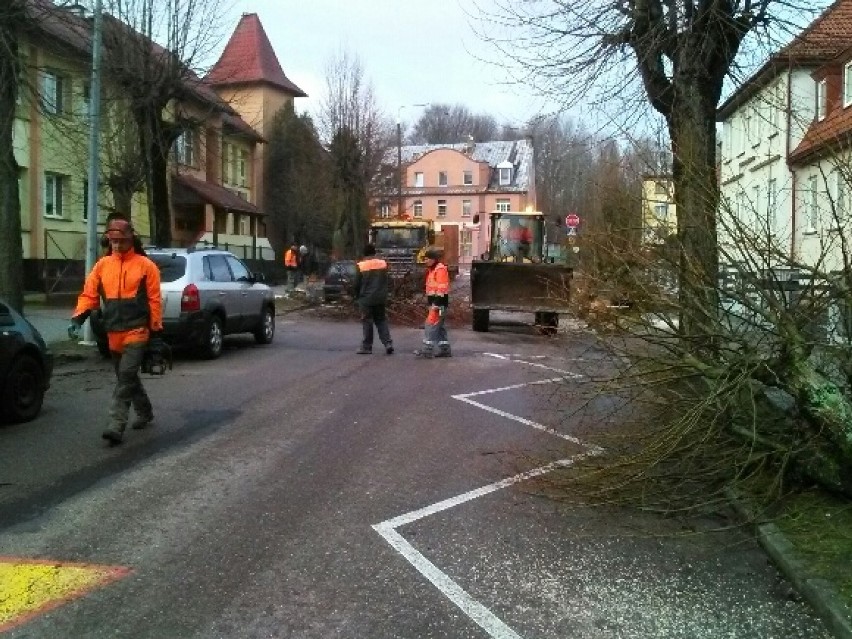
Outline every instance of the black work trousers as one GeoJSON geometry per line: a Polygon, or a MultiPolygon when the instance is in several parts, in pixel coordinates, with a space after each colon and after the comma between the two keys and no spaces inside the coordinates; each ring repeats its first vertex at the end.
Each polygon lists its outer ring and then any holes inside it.
{"type": "Polygon", "coordinates": [[[367,305],[359,305],[361,314],[362,330],[362,348],[368,350],[372,348],[374,336],[373,328],[374,324],[378,335],[379,339],[386,348],[392,346],[392,340],[390,335],[386,312],[385,304],[367,305]]]}

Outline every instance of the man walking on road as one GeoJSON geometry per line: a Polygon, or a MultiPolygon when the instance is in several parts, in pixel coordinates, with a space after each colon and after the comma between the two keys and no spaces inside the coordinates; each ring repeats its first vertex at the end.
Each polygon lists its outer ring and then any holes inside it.
{"type": "Polygon", "coordinates": [[[376,251],[374,245],[368,243],[363,252],[363,259],[358,262],[353,288],[360,311],[362,326],[362,340],[361,347],[357,350],[358,354],[372,354],[373,336],[373,327],[374,323],[380,340],[384,346],[387,354],[393,354],[394,350],[389,330],[386,313],[386,305],[388,293],[388,270],[387,263],[382,259],[375,257],[376,251]]]}
{"type": "Polygon", "coordinates": [[[415,351],[415,355],[423,358],[442,357],[451,357],[451,350],[445,323],[449,300],[449,275],[447,266],[441,260],[443,253],[439,247],[431,247],[425,251],[427,270],[425,289],[429,310],[424,327],[424,347],[415,351]]]}
{"type": "Polygon", "coordinates": [[[298,255],[298,249],[294,243],[285,253],[284,259],[284,263],[287,274],[288,284],[292,290],[295,288],[297,283],[298,255]]]}
{"type": "Polygon", "coordinates": [[[116,218],[108,222],[106,235],[109,240],[111,252],[96,263],[86,280],[68,329],[69,338],[78,339],[80,328],[91,312],[100,307],[117,379],[110,411],[110,426],[101,436],[114,445],[122,442],[131,404],[136,414],[134,429],[146,428],[153,420],[153,408],[139,377],[139,372],[146,349],[156,347],[162,327],[162,316],[159,269],[152,261],[134,248],[136,236],[129,220],[116,218]]]}

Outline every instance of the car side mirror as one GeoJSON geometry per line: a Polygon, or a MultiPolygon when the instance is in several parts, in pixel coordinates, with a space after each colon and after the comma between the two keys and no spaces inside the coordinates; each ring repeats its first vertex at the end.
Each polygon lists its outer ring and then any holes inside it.
{"type": "Polygon", "coordinates": [[[253,273],[252,276],[252,280],[256,283],[265,283],[266,279],[264,274],[261,272],[257,272],[259,273],[253,273]]]}

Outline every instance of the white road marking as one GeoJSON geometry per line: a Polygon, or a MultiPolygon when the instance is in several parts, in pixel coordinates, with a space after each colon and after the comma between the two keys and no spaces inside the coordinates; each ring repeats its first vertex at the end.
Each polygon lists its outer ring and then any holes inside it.
{"type": "Polygon", "coordinates": [[[562,373],[562,377],[535,381],[451,396],[455,399],[588,448],[586,452],[539,467],[393,518],[372,526],[377,532],[419,572],[464,613],[494,639],[523,639],[519,635],[486,607],[475,599],[453,580],[424,556],[398,532],[398,528],[534,477],[548,473],[557,468],[567,467],[584,458],[601,454],[604,450],[599,446],[587,444],[576,438],[559,432],[533,421],[480,403],[470,399],[472,397],[521,388],[527,386],[565,381],[565,377],[579,379],[584,376],[535,363],[518,360],[498,354],[485,353],[489,356],[562,373]]]}
{"type": "Polygon", "coordinates": [[[581,379],[586,377],[584,375],[551,367],[538,363],[525,361],[520,359],[512,359],[517,356],[509,355],[505,355],[494,353],[484,353],[484,355],[495,358],[527,365],[533,367],[549,370],[562,374],[571,379],[581,379]]]}

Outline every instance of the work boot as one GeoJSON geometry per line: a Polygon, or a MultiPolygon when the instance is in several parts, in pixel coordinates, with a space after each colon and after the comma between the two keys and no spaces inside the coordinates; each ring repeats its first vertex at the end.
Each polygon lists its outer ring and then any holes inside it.
{"type": "Polygon", "coordinates": [[[430,349],[418,349],[414,351],[414,355],[419,358],[428,359],[433,357],[433,351],[430,349]]]}
{"type": "Polygon", "coordinates": [[[444,350],[439,350],[436,354],[435,352],[434,357],[439,358],[447,358],[452,356],[450,351],[451,350],[448,349],[444,350]]]}
{"type": "Polygon", "coordinates": [[[385,350],[387,355],[392,355],[394,352],[394,348],[393,346],[389,344],[388,346],[387,344],[385,350]]]}
{"type": "Polygon", "coordinates": [[[372,348],[366,348],[362,346],[356,352],[356,354],[371,354],[372,352],[372,348]]]}
{"type": "Polygon", "coordinates": [[[134,421],[131,426],[134,430],[141,430],[146,428],[150,426],[153,421],[153,416],[144,416],[146,417],[138,416],[134,421]]]}
{"type": "Polygon", "coordinates": [[[107,429],[102,434],[102,438],[108,441],[112,445],[117,445],[121,443],[123,438],[123,434],[119,431],[114,429],[107,429]]]}

